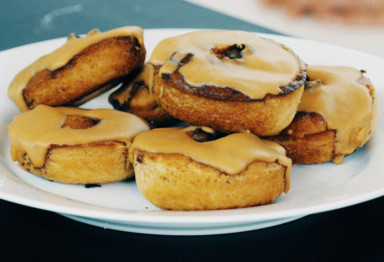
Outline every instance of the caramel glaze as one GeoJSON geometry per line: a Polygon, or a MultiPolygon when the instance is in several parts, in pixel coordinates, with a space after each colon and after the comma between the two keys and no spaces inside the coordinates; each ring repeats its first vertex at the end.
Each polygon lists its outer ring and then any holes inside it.
{"type": "Polygon", "coordinates": [[[156,46],[149,60],[155,67],[161,66],[158,71],[159,76],[166,80],[174,73],[179,73],[175,80],[179,82],[181,78],[190,87],[199,87],[202,96],[211,96],[216,89],[224,89],[225,99],[229,98],[237,100],[259,100],[264,98],[268,95],[279,95],[293,91],[302,85],[306,76],[304,63],[288,48],[276,42],[259,37],[251,33],[239,31],[203,30],[165,39],[156,46]]]}
{"type": "Polygon", "coordinates": [[[143,30],[139,27],[130,26],[132,27],[124,27],[118,28],[105,32],[100,32],[96,29],[92,30],[84,37],[76,37],[74,33],[70,34],[65,44],[51,53],[43,56],[17,74],[13,80],[8,90],[8,95],[10,99],[14,101],[21,111],[29,110],[27,106],[23,96],[23,90],[34,75],[42,70],[47,69],[50,71],[56,70],[66,65],[70,60],[73,57],[84,49],[93,44],[109,38],[127,36],[132,36],[137,39],[141,46],[143,46],[143,30]]]}
{"type": "Polygon", "coordinates": [[[11,158],[16,161],[16,152],[25,152],[29,157],[35,167],[39,168],[44,166],[47,152],[52,146],[75,145],[84,144],[107,141],[117,141],[125,143],[128,148],[133,139],[138,133],[149,130],[147,123],[134,115],[109,109],[100,109],[88,110],[76,108],[64,107],[51,107],[44,105],[39,105],[33,109],[14,116],[13,120],[8,126],[9,136],[11,144],[11,158]],[[87,128],[72,128],[68,123],[73,117],[88,118],[93,123],[87,128]]]}
{"type": "Polygon", "coordinates": [[[350,67],[334,66],[313,66],[307,68],[310,81],[307,84],[298,108],[298,112],[312,112],[320,114],[327,121],[327,129],[331,129],[336,130],[335,152],[335,157],[333,161],[336,163],[342,163],[345,155],[350,154],[366,143],[371,136],[376,125],[377,108],[374,89],[369,79],[363,76],[363,72],[350,67]]]}
{"type": "MultiPolygon", "coordinates": [[[[191,138],[188,134],[198,127],[191,127],[156,128],[140,134],[135,138],[129,150],[130,160],[132,162],[133,152],[137,150],[155,153],[164,153],[168,154],[177,153],[185,155],[198,162],[216,168],[229,175],[235,175],[245,170],[249,164],[256,160],[268,162],[276,162],[286,168],[286,186],[285,191],[288,191],[290,183],[291,159],[286,157],[284,148],[276,143],[266,140],[262,140],[250,133],[234,133],[215,140],[203,142],[198,142],[191,138]]],[[[204,129],[210,130],[209,127],[204,129]]]]}
{"type": "Polygon", "coordinates": [[[124,110],[127,108],[127,104],[129,104],[129,102],[135,90],[133,90],[135,85],[141,83],[149,89],[151,89],[153,82],[154,69],[152,65],[147,63],[148,64],[145,64],[142,70],[128,86],[128,87],[124,86],[120,88],[114,92],[109,96],[109,102],[116,108],[118,108],[124,110]]]}

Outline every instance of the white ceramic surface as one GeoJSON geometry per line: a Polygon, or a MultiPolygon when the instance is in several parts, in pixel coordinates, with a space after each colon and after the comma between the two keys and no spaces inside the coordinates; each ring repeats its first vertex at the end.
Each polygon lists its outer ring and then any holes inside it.
{"type": "MultiPolygon", "coordinates": [[[[306,215],[340,208],[370,200],[384,195],[383,155],[384,143],[383,138],[384,120],[383,116],[384,76],[382,72],[384,60],[373,56],[344,48],[300,39],[265,34],[261,36],[275,39],[293,49],[308,64],[347,65],[366,70],[376,88],[379,107],[378,124],[374,135],[367,145],[345,159],[343,165],[327,164],[292,167],[291,188],[288,194],[283,194],[274,204],[241,209],[189,212],[163,211],[153,206],[141,195],[133,181],[115,183],[93,188],[86,188],[80,185],[69,185],[48,181],[23,171],[9,157],[9,142],[7,134],[7,125],[19,111],[6,95],[9,84],[16,73],[37,58],[62,44],[66,39],[58,39],[36,43],[0,52],[0,198],[24,205],[60,213],[76,220],[99,226],[109,223],[109,228],[126,231],[160,234],[212,234],[250,230],[283,223],[306,215]]],[[[149,57],[155,45],[163,38],[189,31],[185,29],[145,30],[145,42],[149,57]]],[[[82,106],[86,108],[111,108],[107,101],[107,93],[82,106]]]]}
{"type": "Polygon", "coordinates": [[[266,228],[279,225],[293,221],[302,217],[301,216],[270,220],[240,224],[231,224],[223,226],[219,225],[211,225],[207,227],[204,226],[200,227],[197,225],[194,227],[185,227],[181,226],[177,227],[167,227],[147,226],[133,225],[124,221],[102,220],[85,217],[81,217],[69,215],[63,215],[66,217],[82,223],[84,223],[106,229],[111,229],[121,231],[138,233],[162,235],[209,235],[233,233],[243,232],[248,231],[266,228]]]}

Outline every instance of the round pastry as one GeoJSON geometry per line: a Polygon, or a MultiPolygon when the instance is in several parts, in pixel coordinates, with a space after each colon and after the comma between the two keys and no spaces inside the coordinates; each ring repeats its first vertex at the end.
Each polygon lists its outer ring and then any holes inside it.
{"type": "Polygon", "coordinates": [[[285,150],[277,144],[267,140],[263,141],[251,133],[237,133],[217,138],[211,128],[203,127],[174,127],[172,128],[160,128],[138,134],[131,146],[129,152],[129,157],[134,166],[136,183],[142,194],[153,204],[163,209],[170,210],[207,210],[236,208],[273,203],[283,192],[287,193],[290,186],[290,180],[291,160],[285,156],[285,150]]]}
{"type": "Polygon", "coordinates": [[[101,109],[89,110],[66,107],[51,107],[44,105],[39,105],[32,110],[16,115],[8,127],[11,146],[11,156],[14,161],[18,161],[21,168],[50,180],[66,183],[77,184],[99,184],[120,181],[133,176],[132,166],[128,160],[128,150],[134,136],[141,132],[149,129],[147,124],[142,120],[134,115],[109,109],[101,109]]]}
{"type": "Polygon", "coordinates": [[[22,112],[33,108],[40,104],[55,106],[77,106],[104,92],[110,88],[120,83],[121,79],[133,72],[143,65],[146,53],[143,41],[143,33],[140,27],[123,27],[102,33],[95,29],[91,31],[84,37],[76,37],[73,33],[69,36],[67,42],[62,46],[51,53],[40,58],[16,75],[8,90],[8,95],[15,103],[22,112]]]}
{"type": "Polygon", "coordinates": [[[324,1],[312,0],[263,0],[262,2],[268,6],[275,6],[283,8],[283,10],[293,17],[308,16],[324,21],[330,22],[336,22],[348,24],[384,24],[384,0],[378,0],[322,0],[324,1]]]}
{"type": "Polygon", "coordinates": [[[140,73],[134,80],[123,83],[121,87],[112,93],[109,97],[109,101],[116,110],[132,113],[145,119],[154,126],[159,126],[168,125],[174,122],[176,120],[159,105],[150,91],[152,86],[154,71],[152,64],[145,64],[143,69],[140,73]]]}
{"type": "Polygon", "coordinates": [[[292,158],[293,163],[302,164],[313,164],[331,161],[338,163],[342,163],[345,155],[353,153],[357,148],[361,147],[368,141],[372,134],[376,124],[377,110],[374,87],[368,78],[364,77],[363,72],[350,67],[332,66],[308,66],[308,74],[309,80],[306,85],[301,102],[298,108],[298,112],[290,125],[277,136],[267,138],[280,144],[286,149],[288,157],[292,158]]]}
{"type": "Polygon", "coordinates": [[[149,62],[155,66],[155,74],[152,92],[161,106],[168,112],[176,118],[194,125],[208,126],[223,132],[240,132],[248,130],[257,135],[270,135],[277,134],[289,124],[294,116],[303,91],[306,75],[305,66],[299,58],[288,48],[276,42],[259,37],[251,33],[240,31],[197,31],[166,39],[160,42],[155,48],[149,62]]]}

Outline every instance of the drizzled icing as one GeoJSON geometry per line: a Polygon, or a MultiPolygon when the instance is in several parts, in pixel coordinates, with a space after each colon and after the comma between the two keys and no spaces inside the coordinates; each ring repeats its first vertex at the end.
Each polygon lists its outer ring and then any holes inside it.
{"type": "Polygon", "coordinates": [[[177,70],[182,74],[187,84],[194,87],[205,86],[229,87],[243,93],[252,99],[262,99],[268,94],[276,95],[282,92],[281,87],[286,85],[295,80],[297,76],[305,67],[297,56],[287,48],[278,43],[257,36],[251,33],[240,31],[203,30],[205,31],[197,31],[166,39],[160,42],[155,48],[148,62],[157,65],[162,65],[159,74],[171,74],[177,70]],[[241,51],[238,58],[232,59],[228,57],[215,55],[213,50],[218,49],[223,49],[235,45],[239,45],[244,47],[241,51]],[[192,54],[190,61],[180,66],[183,60],[188,54],[192,54]]]}
{"type": "Polygon", "coordinates": [[[237,174],[243,171],[250,164],[256,160],[268,162],[277,162],[286,168],[286,172],[287,186],[289,186],[289,177],[291,166],[291,160],[286,157],[284,148],[276,143],[269,141],[260,139],[256,136],[250,133],[236,133],[228,135],[219,139],[205,142],[198,142],[193,139],[186,133],[195,127],[176,127],[172,128],[160,128],[139,134],[133,142],[130,148],[130,159],[134,150],[140,150],[155,153],[178,153],[189,157],[198,162],[211,166],[231,175],[237,174]]]}
{"type": "Polygon", "coordinates": [[[143,82],[145,86],[146,86],[150,89],[151,89],[153,81],[154,71],[154,67],[150,64],[145,64],[143,69],[137,77],[131,82],[127,88],[121,89],[111,94],[110,98],[108,99],[111,101],[115,100],[121,105],[128,101],[130,99],[132,86],[136,83],[143,82]]]}
{"type": "Polygon", "coordinates": [[[308,66],[307,70],[310,80],[303,94],[301,102],[297,111],[314,112],[321,114],[327,120],[327,128],[336,130],[335,157],[334,162],[339,163],[343,162],[344,155],[350,154],[357,148],[366,143],[370,137],[376,124],[376,116],[377,112],[376,103],[374,96],[374,90],[367,78],[364,78],[362,72],[351,67],[333,66],[308,66]],[[365,84],[369,84],[372,88],[368,89],[365,84]]]}
{"type": "Polygon", "coordinates": [[[14,101],[21,111],[26,111],[28,108],[23,97],[23,90],[27,85],[30,79],[37,73],[45,69],[52,71],[62,67],[68,63],[71,58],[89,46],[109,38],[124,36],[132,36],[136,37],[140,44],[143,45],[143,30],[139,27],[131,26],[133,27],[124,27],[118,28],[105,32],[100,32],[96,29],[91,31],[84,37],[77,38],[74,34],[70,34],[65,44],[51,53],[43,56],[17,74],[13,80],[8,90],[8,96],[14,101]]]}
{"type": "Polygon", "coordinates": [[[52,145],[75,145],[106,141],[120,141],[129,146],[134,136],[143,131],[149,130],[148,124],[134,115],[109,109],[100,109],[88,110],[76,108],[62,107],[51,107],[44,105],[39,105],[32,110],[16,115],[8,126],[9,134],[11,145],[11,156],[13,160],[17,160],[16,155],[19,151],[27,153],[34,166],[39,168],[44,166],[47,152],[52,145]],[[68,116],[82,116],[100,120],[98,124],[86,129],[73,129],[68,126],[62,127],[68,116]]]}

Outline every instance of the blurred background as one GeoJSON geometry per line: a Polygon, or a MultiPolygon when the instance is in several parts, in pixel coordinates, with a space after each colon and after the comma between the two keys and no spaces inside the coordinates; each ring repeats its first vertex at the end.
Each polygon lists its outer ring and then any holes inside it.
{"type": "Polygon", "coordinates": [[[285,34],[343,46],[384,58],[384,0],[275,0],[188,0],[188,2],[200,5],[210,9],[215,10],[242,20],[262,26],[285,34]]]}
{"type": "Polygon", "coordinates": [[[0,4],[0,29],[1,35],[0,50],[33,42],[66,36],[70,33],[66,30],[71,27],[75,33],[85,33],[94,28],[98,28],[102,31],[125,25],[136,25],[146,28],[203,28],[236,29],[268,33],[280,33],[348,47],[377,56],[384,57],[384,0],[266,0],[164,0],[160,1],[152,0],[130,0],[126,1],[116,0],[105,1],[97,0],[42,0],[36,1],[2,0],[0,4]],[[229,24],[228,15],[232,18],[229,24]]]}
{"type": "Polygon", "coordinates": [[[192,3],[179,0],[111,0],[107,1],[101,0],[40,0],[36,1],[12,0],[0,0],[0,30],[1,34],[0,49],[1,50],[38,41],[68,36],[72,31],[78,34],[84,34],[94,28],[104,31],[125,25],[135,25],[145,28],[203,28],[236,29],[271,33],[275,32],[241,19],[229,17],[192,3]]]}

